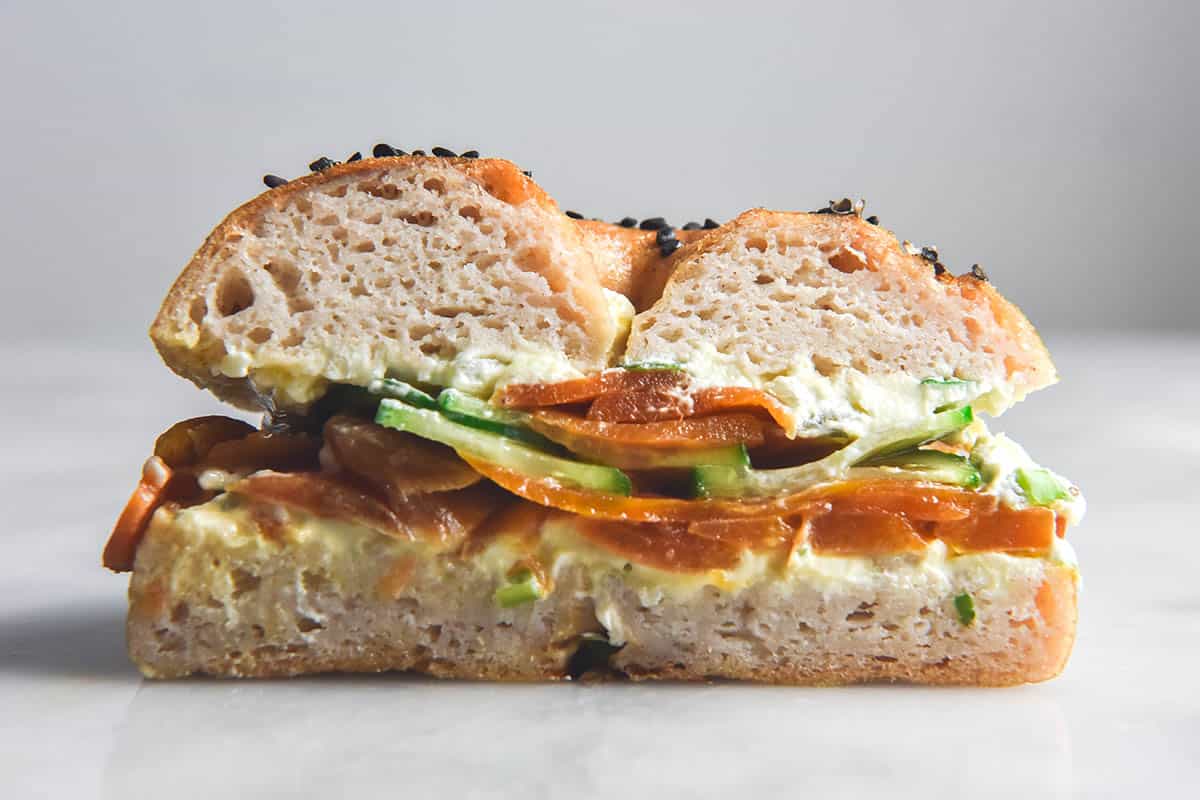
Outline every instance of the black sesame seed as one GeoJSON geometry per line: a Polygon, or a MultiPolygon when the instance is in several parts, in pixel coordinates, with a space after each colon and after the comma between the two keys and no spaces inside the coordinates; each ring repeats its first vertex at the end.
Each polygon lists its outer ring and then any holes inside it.
{"type": "Polygon", "coordinates": [[[346,159],[346,163],[350,163],[355,162],[361,160],[363,156],[362,156],[361,152],[357,151],[346,159]]]}
{"type": "Polygon", "coordinates": [[[670,255],[681,246],[681,242],[672,237],[672,238],[660,241],[658,246],[662,257],[666,257],[670,255]]]}
{"type": "Polygon", "coordinates": [[[625,228],[631,228],[636,227],[638,222],[637,219],[630,217],[625,217],[619,220],[617,224],[625,228]]]}
{"type": "Polygon", "coordinates": [[[573,219],[580,220],[584,219],[583,214],[572,210],[565,211],[566,216],[573,219]]]}
{"type": "Polygon", "coordinates": [[[528,170],[523,170],[522,173],[526,178],[532,179],[533,175],[532,171],[528,170]]]}
{"type": "Polygon", "coordinates": [[[854,213],[854,202],[849,198],[842,198],[841,200],[835,201],[830,201],[829,207],[831,212],[838,215],[848,215],[854,213]]]}
{"type": "Polygon", "coordinates": [[[688,231],[701,229],[701,223],[693,221],[690,221],[685,224],[682,227],[683,230],[688,231]]]}
{"type": "Polygon", "coordinates": [[[268,174],[263,176],[263,183],[269,188],[276,188],[287,183],[287,179],[281,177],[273,174],[268,174]]]}
{"type": "Polygon", "coordinates": [[[372,153],[374,157],[378,158],[395,156],[399,154],[397,150],[391,146],[385,143],[379,143],[374,146],[372,153]]]}
{"type": "Polygon", "coordinates": [[[316,172],[320,172],[333,166],[337,163],[326,157],[322,156],[313,162],[309,164],[309,170],[316,172]]]}
{"type": "Polygon", "coordinates": [[[656,236],[656,243],[661,247],[665,242],[677,239],[674,229],[668,227],[657,229],[656,236]]]}
{"type": "Polygon", "coordinates": [[[808,213],[820,215],[825,214],[833,214],[833,210],[828,206],[823,208],[814,210],[808,213]]]}
{"type": "Polygon", "coordinates": [[[419,150],[415,150],[410,153],[414,156],[425,156],[426,154],[424,150],[423,150],[417,149],[419,150]]]}
{"type": "Polygon", "coordinates": [[[711,218],[706,218],[703,224],[703,229],[715,229],[721,226],[719,223],[711,218]]]}
{"type": "Polygon", "coordinates": [[[476,159],[480,157],[479,150],[469,150],[462,153],[461,156],[463,158],[472,159],[476,159]]]}
{"type": "Polygon", "coordinates": [[[988,281],[989,279],[986,273],[978,263],[971,266],[970,274],[976,279],[982,281],[988,281]]]}
{"type": "Polygon", "coordinates": [[[871,215],[866,218],[866,222],[872,225],[879,225],[879,219],[876,215],[871,215]]]}
{"type": "Polygon", "coordinates": [[[935,275],[939,276],[943,275],[947,273],[945,266],[940,262],[934,262],[934,267],[935,275]]]}
{"type": "Polygon", "coordinates": [[[655,217],[642,220],[639,226],[640,230],[657,230],[668,226],[664,217],[655,217]]]}
{"type": "Polygon", "coordinates": [[[923,259],[930,262],[937,262],[939,259],[939,254],[937,248],[931,245],[930,246],[926,246],[921,249],[920,254],[923,259]]]}
{"type": "Polygon", "coordinates": [[[434,156],[439,157],[457,157],[457,154],[453,151],[443,147],[433,147],[431,151],[434,156]]]}

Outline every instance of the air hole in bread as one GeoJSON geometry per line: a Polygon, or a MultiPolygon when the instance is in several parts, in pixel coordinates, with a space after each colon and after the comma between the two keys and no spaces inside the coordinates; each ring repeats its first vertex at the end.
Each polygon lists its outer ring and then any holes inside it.
{"type": "Polygon", "coordinates": [[[304,337],[298,330],[294,329],[280,342],[283,347],[295,347],[300,345],[304,342],[304,337]]]}
{"type": "Polygon", "coordinates": [[[322,630],[324,626],[317,621],[311,618],[302,616],[297,619],[296,625],[299,631],[304,632],[310,632],[316,630],[322,630]]]}
{"type": "Polygon", "coordinates": [[[973,317],[965,317],[963,321],[964,328],[965,328],[971,341],[974,342],[978,340],[982,334],[982,327],[973,317]]]}
{"type": "Polygon", "coordinates": [[[812,363],[815,370],[823,377],[831,377],[837,372],[837,366],[835,362],[829,358],[824,356],[814,354],[812,357],[812,363]]]}
{"type": "Polygon", "coordinates": [[[382,185],[364,185],[363,190],[368,194],[375,197],[390,200],[394,200],[399,196],[400,190],[395,184],[384,184],[382,185]]]}
{"type": "Polygon", "coordinates": [[[479,207],[474,205],[470,205],[461,207],[458,212],[460,216],[478,223],[481,218],[481,212],[479,207]]]}
{"type": "Polygon", "coordinates": [[[294,263],[282,260],[276,260],[267,263],[263,268],[272,278],[282,293],[289,296],[296,290],[300,280],[300,273],[294,263]]]}
{"type": "Polygon", "coordinates": [[[293,315],[313,310],[314,306],[313,302],[309,299],[305,297],[293,297],[288,299],[288,306],[289,312],[293,315]]]}
{"type": "Polygon", "coordinates": [[[865,261],[859,254],[849,250],[841,249],[828,256],[829,265],[843,273],[849,274],[868,267],[865,261]]]}
{"type": "Polygon", "coordinates": [[[349,234],[345,226],[340,226],[335,227],[331,234],[335,240],[343,244],[348,244],[349,234]]]}
{"type": "Polygon", "coordinates": [[[397,217],[409,223],[423,227],[431,227],[437,222],[437,218],[429,211],[420,211],[415,213],[402,214],[397,217]]]}
{"type": "Polygon", "coordinates": [[[346,196],[348,189],[348,184],[344,183],[330,188],[323,193],[328,197],[341,198],[346,196]]]}
{"type": "Polygon", "coordinates": [[[218,314],[223,317],[228,317],[238,313],[254,304],[254,291],[249,281],[244,274],[235,269],[229,269],[223,275],[217,288],[216,297],[216,305],[218,314]]]}
{"type": "Polygon", "coordinates": [[[370,296],[370,290],[362,283],[360,282],[353,285],[350,290],[350,295],[357,297],[370,296]]]}
{"type": "Polygon", "coordinates": [[[744,244],[747,250],[753,250],[761,252],[765,252],[768,246],[768,243],[765,237],[753,237],[746,240],[744,244]]]}
{"type": "Polygon", "coordinates": [[[759,285],[765,285],[770,284],[774,282],[774,278],[771,276],[764,273],[759,273],[755,278],[755,283],[759,285]]]}
{"type": "Polygon", "coordinates": [[[358,242],[353,248],[355,252],[364,253],[369,253],[374,252],[376,248],[374,243],[368,240],[358,242]]]}
{"type": "Polygon", "coordinates": [[[181,624],[187,621],[190,614],[189,606],[183,602],[179,602],[173,608],[170,617],[171,621],[176,624],[181,624]]]}
{"type": "Polygon", "coordinates": [[[427,179],[423,184],[423,188],[436,194],[442,194],[445,190],[445,184],[443,180],[435,177],[427,179]]]}
{"type": "Polygon", "coordinates": [[[335,214],[329,213],[314,219],[315,224],[327,227],[338,225],[340,221],[339,217],[335,214]]]}
{"type": "Polygon", "coordinates": [[[230,574],[230,578],[233,585],[233,596],[237,598],[254,591],[258,588],[261,582],[261,577],[242,568],[234,568],[230,574]]]}
{"type": "Polygon", "coordinates": [[[195,324],[200,324],[207,314],[208,310],[207,302],[203,296],[197,296],[191,302],[189,309],[189,317],[195,324]]]}
{"type": "Polygon", "coordinates": [[[326,249],[331,259],[336,263],[340,258],[340,246],[335,242],[330,242],[326,244],[326,249]]]}
{"type": "Polygon", "coordinates": [[[377,225],[381,223],[383,218],[383,215],[381,211],[377,211],[370,214],[362,221],[366,224],[371,225],[377,225]]]}
{"type": "Polygon", "coordinates": [[[273,335],[273,331],[268,328],[260,326],[252,329],[248,332],[247,337],[256,344],[263,344],[270,340],[273,335]]]}

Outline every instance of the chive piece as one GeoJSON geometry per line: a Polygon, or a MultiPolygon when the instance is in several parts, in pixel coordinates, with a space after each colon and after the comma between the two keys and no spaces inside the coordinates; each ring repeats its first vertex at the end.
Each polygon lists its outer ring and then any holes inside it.
{"type": "Polygon", "coordinates": [[[645,361],[643,362],[634,362],[623,364],[622,368],[629,371],[684,371],[683,365],[667,362],[645,361]]]}
{"type": "Polygon", "coordinates": [[[976,613],[973,599],[971,595],[967,593],[963,593],[954,598],[954,605],[958,614],[960,621],[963,625],[969,625],[976,619],[976,613]]]}
{"type": "Polygon", "coordinates": [[[921,385],[952,386],[963,386],[968,385],[973,382],[956,379],[948,379],[928,378],[921,381],[921,385]]]}
{"type": "Polygon", "coordinates": [[[1044,469],[1029,469],[1021,468],[1016,471],[1015,477],[1018,484],[1031,504],[1038,506],[1048,506],[1058,500],[1067,498],[1069,494],[1067,489],[1052,473],[1044,469]]]}
{"type": "Polygon", "coordinates": [[[529,569],[523,569],[510,577],[510,583],[497,589],[494,595],[496,601],[502,608],[513,608],[540,599],[544,593],[541,585],[534,574],[529,569]]]}

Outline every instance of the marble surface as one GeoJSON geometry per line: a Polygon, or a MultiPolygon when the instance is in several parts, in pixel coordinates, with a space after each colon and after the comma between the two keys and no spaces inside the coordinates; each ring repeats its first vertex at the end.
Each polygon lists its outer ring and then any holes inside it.
{"type": "Polygon", "coordinates": [[[1036,457],[1079,482],[1090,501],[1089,516],[1071,535],[1085,574],[1078,647],[1064,676],[1047,684],[1008,690],[937,690],[886,686],[817,690],[732,685],[459,685],[400,676],[336,677],[271,682],[143,682],[122,652],[125,578],[98,566],[101,545],[155,434],[180,417],[219,409],[215,402],[161,368],[148,346],[126,352],[89,345],[0,345],[0,493],[4,557],[0,562],[0,797],[493,797],[694,796],[949,797],[1188,796],[1200,785],[1200,502],[1194,476],[1200,463],[1200,337],[1074,335],[1048,336],[1064,379],[992,425],[1016,436],[1036,457]]]}

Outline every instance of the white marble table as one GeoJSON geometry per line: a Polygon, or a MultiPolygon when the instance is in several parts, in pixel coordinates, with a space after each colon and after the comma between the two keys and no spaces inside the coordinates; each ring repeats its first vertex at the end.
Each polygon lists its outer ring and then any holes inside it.
{"type": "Polygon", "coordinates": [[[726,685],[519,685],[455,684],[392,676],[261,682],[145,683],[124,659],[122,630],[125,579],[98,567],[99,550],[154,435],[177,419],[218,405],[159,366],[148,345],[132,352],[75,346],[0,345],[0,498],[4,514],[0,566],[0,798],[27,797],[464,797],[889,797],[1196,796],[1200,789],[1200,376],[1200,337],[1048,336],[1065,381],[997,421],[1043,461],[1080,482],[1090,501],[1090,514],[1073,536],[1085,577],[1078,645],[1065,675],[1048,684],[1009,690],[931,690],[903,687],[814,690],[726,685]]]}

